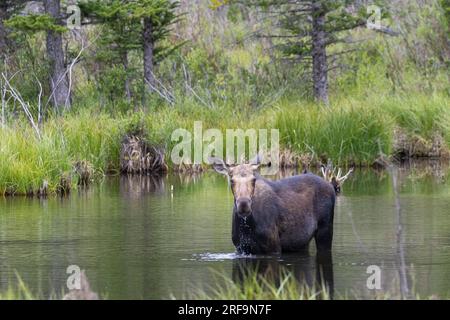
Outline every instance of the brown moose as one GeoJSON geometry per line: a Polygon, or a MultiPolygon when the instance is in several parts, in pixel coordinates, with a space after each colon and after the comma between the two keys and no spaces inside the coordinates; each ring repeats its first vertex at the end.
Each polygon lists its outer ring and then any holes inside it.
{"type": "Polygon", "coordinates": [[[330,251],[332,246],[334,206],[336,194],[332,185],[317,175],[307,173],[275,181],[265,179],[256,173],[259,163],[251,164],[228,165],[220,158],[209,158],[210,162],[216,171],[228,177],[234,197],[234,204],[232,222],[232,240],[238,252],[244,254],[279,254],[283,252],[303,251],[314,237],[318,252],[330,251]]]}

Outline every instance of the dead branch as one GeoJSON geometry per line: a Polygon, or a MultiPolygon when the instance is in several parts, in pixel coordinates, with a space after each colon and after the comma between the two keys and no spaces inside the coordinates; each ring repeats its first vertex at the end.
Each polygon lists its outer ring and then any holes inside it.
{"type": "Polygon", "coordinates": [[[30,122],[37,135],[38,139],[41,139],[41,136],[40,131],[38,126],[34,120],[33,116],[30,110],[30,106],[28,102],[24,101],[24,100],[19,91],[18,91],[11,85],[10,81],[2,71],[2,76],[5,82],[5,84],[9,89],[7,90],[11,95],[14,99],[16,101],[20,104],[26,116],[30,122]]]}

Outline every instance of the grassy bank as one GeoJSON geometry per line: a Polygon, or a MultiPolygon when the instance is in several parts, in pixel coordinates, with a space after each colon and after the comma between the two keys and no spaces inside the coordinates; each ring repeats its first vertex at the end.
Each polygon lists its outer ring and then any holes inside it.
{"type": "Polygon", "coordinates": [[[276,282],[273,278],[273,274],[264,276],[260,273],[247,271],[242,282],[236,282],[220,273],[215,273],[216,280],[216,284],[207,291],[198,287],[194,287],[190,289],[190,293],[184,298],[198,300],[329,300],[332,298],[328,287],[323,283],[310,286],[298,282],[292,273],[285,270],[278,275],[276,282]]]}
{"type": "Polygon", "coordinates": [[[405,156],[447,156],[450,143],[450,117],[449,98],[444,94],[373,95],[338,98],[328,107],[308,102],[285,99],[270,107],[256,110],[242,109],[239,113],[230,108],[209,108],[187,101],[172,107],[168,106],[146,113],[141,112],[113,116],[93,108],[85,108],[80,112],[68,114],[62,117],[51,118],[43,124],[40,140],[25,121],[17,121],[12,125],[0,129],[0,194],[35,194],[47,183],[48,193],[54,193],[66,184],[75,186],[79,178],[74,165],[81,160],[87,162],[95,172],[94,178],[119,171],[119,157],[121,142],[126,133],[139,132],[152,145],[163,147],[168,155],[175,142],[171,141],[171,134],[177,127],[192,130],[194,121],[203,121],[203,129],[218,128],[223,132],[227,128],[279,128],[281,146],[299,155],[308,154],[316,164],[329,158],[339,165],[371,165],[381,152],[391,155],[410,152],[405,156]]]}
{"type": "Polygon", "coordinates": [[[447,157],[450,144],[450,100],[445,94],[379,95],[374,93],[367,96],[344,98],[339,99],[328,107],[311,104],[288,103],[280,107],[278,113],[274,115],[275,122],[274,127],[280,129],[282,145],[300,154],[309,153],[316,159],[322,162],[329,158],[340,165],[370,165],[380,155],[380,151],[387,155],[398,155],[408,157],[447,157]]]}
{"type": "MultiPolygon", "coordinates": [[[[300,281],[287,269],[283,269],[274,277],[274,273],[264,274],[253,270],[244,272],[245,276],[238,282],[219,272],[214,272],[215,284],[206,290],[197,284],[188,289],[187,293],[178,297],[171,295],[170,299],[209,300],[362,300],[399,300],[403,299],[399,289],[398,281],[394,281],[390,287],[382,290],[375,290],[372,294],[363,296],[353,289],[348,292],[331,292],[327,284],[315,282],[312,286],[300,281]]],[[[74,290],[68,293],[63,289],[46,296],[34,292],[22,280],[18,274],[16,280],[10,284],[6,290],[0,292],[0,300],[59,300],[63,299],[76,300],[108,299],[107,295],[98,296],[91,288],[88,281],[83,282],[81,291],[74,290]]],[[[406,299],[415,300],[448,299],[448,297],[435,295],[423,296],[416,292],[414,286],[406,299]]]]}
{"type": "Polygon", "coordinates": [[[381,290],[376,290],[364,295],[353,288],[346,292],[335,292],[331,293],[329,286],[322,282],[309,285],[296,279],[295,275],[286,269],[282,269],[275,278],[271,275],[266,275],[253,271],[247,271],[245,277],[238,282],[220,273],[215,273],[216,279],[216,284],[206,290],[196,285],[189,289],[189,293],[182,297],[171,297],[175,298],[201,300],[400,300],[405,299],[416,300],[447,299],[448,297],[440,297],[436,295],[426,296],[420,295],[413,286],[408,297],[402,297],[397,279],[391,285],[381,290]]]}
{"type": "Polygon", "coordinates": [[[34,194],[46,188],[48,193],[53,193],[62,188],[69,188],[77,183],[78,178],[74,170],[75,163],[83,160],[90,163],[99,176],[118,167],[118,158],[121,135],[121,121],[100,113],[87,112],[74,115],[69,115],[63,118],[50,119],[42,128],[41,138],[37,137],[33,130],[24,122],[18,122],[13,126],[0,129],[0,193],[9,195],[20,194],[34,194]]]}

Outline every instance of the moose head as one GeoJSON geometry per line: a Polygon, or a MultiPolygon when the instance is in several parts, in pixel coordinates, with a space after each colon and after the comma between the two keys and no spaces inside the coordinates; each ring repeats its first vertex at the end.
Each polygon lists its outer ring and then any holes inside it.
{"type": "Polygon", "coordinates": [[[258,168],[260,164],[260,158],[256,156],[255,160],[249,162],[236,165],[229,165],[219,158],[210,158],[209,161],[213,164],[213,168],[219,173],[226,175],[228,177],[233,194],[236,211],[239,215],[245,217],[250,215],[252,211],[252,202],[255,190],[256,179],[255,172],[258,168]]]}

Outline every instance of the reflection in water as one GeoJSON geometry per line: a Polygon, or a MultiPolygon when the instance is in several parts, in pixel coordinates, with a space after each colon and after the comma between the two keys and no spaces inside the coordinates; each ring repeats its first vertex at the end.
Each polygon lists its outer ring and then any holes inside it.
{"type": "Polygon", "coordinates": [[[268,280],[278,288],[281,284],[281,280],[287,273],[295,277],[299,284],[318,288],[325,286],[331,298],[333,298],[334,292],[334,281],[332,257],[331,252],[323,252],[317,255],[310,254],[307,250],[303,252],[286,254],[278,258],[274,257],[257,258],[255,257],[233,259],[232,279],[236,283],[241,285],[246,282],[247,277],[252,277],[256,274],[268,280]]]}
{"type": "Polygon", "coordinates": [[[399,166],[399,171],[402,179],[412,179],[420,181],[420,179],[429,178],[433,179],[434,182],[439,183],[443,183],[447,180],[449,173],[449,163],[447,162],[436,160],[423,160],[419,161],[411,159],[403,162],[401,166],[399,166]]]}
{"type": "MultiPolygon", "coordinates": [[[[345,184],[336,204],[333,247],[332,255],[316,257],[313,244],[309,254],[290,254],[275,258],[262,257],[244,258],[236,256],[231,240],[231,224],[233,197],[225,178],[215,174],[191,175],[165,175],[157,178],[148,176],[127,176],[108,178],[103,183],[84,190],[74,191],[66,198],[29,199],[20,197],[0,199],[0,292],[6,289],[17,271],[33,292],[40,292],[45,297],[64,288],[67,278],[66,270],[69,265],[75,264],[86,270],[92,289],[113,299],[125,298],[129,299],[181,297],[192,287],[214,287],[215,277],[210,271],[224,271],[226,277],[242,281],[240,270],[247,268],[273,273],[284,268],[292,271],[301,283],[311,284],[320,279],[327,284],[336,297],[355,290],[363,297],[373,297],[375,293],[366,287],[368,265],[380,266],[382,273],[382,290],[390,290],[397,278],[395,201],[389,172],[357,169],[345,184]]],[[[450,292],[450,220],[448,214],[450,203],[450,174],[448,163],[428,162],[409,162],[398,168],[398,189],[402,211],[405,258],[407,266],[414,265],[414,286],[422,296],[435,294],[442,298],[450,292]]],[[[289,175],[294,172],[284,172],[279,175],[289,175]]]]}
{"type": "Polygon", "coordinates": [[[143,176],[139,175],[124,175],[120,177],[120,190],[121,194],[126,195],[132,198],[138,198],[142,196],[145,196],[151,193],[158,194],[165,194],[165,175],[147,175],[143,176]]]}

